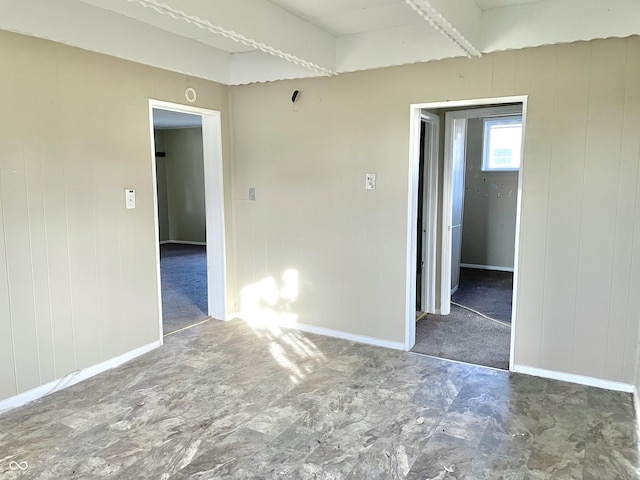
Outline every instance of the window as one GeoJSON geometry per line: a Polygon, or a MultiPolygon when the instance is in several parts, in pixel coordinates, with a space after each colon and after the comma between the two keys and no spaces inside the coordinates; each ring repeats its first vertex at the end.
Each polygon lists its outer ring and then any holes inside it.
{"type": "Polygon", "coordinates": [[[522,116],[517,116],[484,118],[483,120],[483,129],[484,133],[483,144],[483,152],[482,171],[511,171],[520,170],[522,129],[522,116]]]}

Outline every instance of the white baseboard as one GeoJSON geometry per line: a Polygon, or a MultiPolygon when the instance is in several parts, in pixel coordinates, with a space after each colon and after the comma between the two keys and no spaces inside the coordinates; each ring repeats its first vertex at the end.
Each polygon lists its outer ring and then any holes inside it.
{"type": "Polygon", "coordinates": [[[166,241],[160,242],[160,244],[176,244],[189,245],[206,246],[206,242],[189,241],[175,240],[170,240],[166,241]]]}
{"type": "MultiPolygon", "coordinates": [[[[271,325],[283,328],[288,328],[308,333],[316,334],[336,338],[387,348],[398,350],[406,350],[404,343],[398,342],[394,342],[374,337],[364,336],[327,328],[293,322],[286,322],[281,322],[265,324],[264,325],[271,325]]],[[[239,319],[251,324],[251,321],[244,319],[242,315],[237,312],[229,315],[229,319],[239,319]]]]}
{"type": "Polygon", "coordinates": [[[87,379],[105,371],[112,369],[152,350],[160,346],[163,343],[160,340],[138,348],[116,357],[86,368],[72,372],[61,378],[57,379],[35,388],[0,401],[0,414],[11,409],[18,407],[38,399],[52,393],[63,389],[87,379]]]}
{"type": "Polygon", "coordinates": [[[634,390],[634,386],[626,383],[602,379],[592,377],[555,371],[520,365],[516,365],[512,367],[511,371],[524,374],[568,382],[611,390],[632,393],[634,390]]]}
{"type": "Polygon", "coordinates": [[[460,267],[484,270],[495,271],[514,272],[514,268],[512,267],[494,266],[463,263],[460,263],[460,267]]]}
{"type": "Polygon", "coordinates": [[[286,326],[305,332],[336,338],[353,341],[359,343],[367,344],[387,348],[399,350],[405,350],[405,346],[404,343],[398,342],[394,342],[373,337],[352,334],[347,332],[309,325],[296,323],[296,324],[286,326]]]}
{"type": "Polygon", "coordinates": [[[638,438],[640,438],[640,402],[638,398],[638,390],[634,385],[633,390],[633,395],[635,411],[636,427],[636,431],[638,435],[637,439],[638,438]]]}

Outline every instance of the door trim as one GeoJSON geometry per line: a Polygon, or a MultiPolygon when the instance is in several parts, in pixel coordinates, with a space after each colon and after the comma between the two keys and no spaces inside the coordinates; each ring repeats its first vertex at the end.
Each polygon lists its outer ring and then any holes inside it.
{"type": "MultiPolygon", "coordinates": [[[[437,259],[437,231],[438,207],[437,202],[430,201],[427,192],[431,192],[431,196],[437,198],[438,186],[438,166],[440,116],[426,112],[421,112],[421,120],[431,125],[428,142],[428,151],[425,151],[424,160],[423,197],[422,201],[423,215],[422,233],[423,257],[424,266],[422,270],[422,286],[421,290],[423,311],[427,313],[436,313],[436,270],[435,266],[437,259]]],[[[425,148],[424,144],[420,147],[425,148]]]]}
{"type": "Polygon", "coordinates": [[[219,111],[149,99],[149,118],[151,145],[155,238],[159,321],[161,342],[163,337],[162,310],[162,294],[161,289],[158,204],[153,117],[153,108],[202,116],[203,155],[204,169],[207,276],[208,315],[219,320],[228,320],[227,307],[226,254],[222,148],[221,115],[219,111]]]}
{"type": "Polygon", "coordinates": [[[511,103],[522,103],[523,136],[522,149],[522,162],[518,182],[516,224],[515,246],[514,253],[514,282],[512,308],[510,359],[509,368],[513,371],[516,359],[517,307],[520,254],[520,240],[522,193],[525,160],[524,151],[526,140],[526,124],[528,95],[477,99],[410,104],[410,134],[409,157],[407,247],[406,281],[405,336],[405,349],[410,350],[415,344],[415,330],[416,260],[417,250],[416,245],[417,231],[417,189],[418,185],[421,111],[425,109],[447,109],[459,107],[478,107],[511,103]]]}

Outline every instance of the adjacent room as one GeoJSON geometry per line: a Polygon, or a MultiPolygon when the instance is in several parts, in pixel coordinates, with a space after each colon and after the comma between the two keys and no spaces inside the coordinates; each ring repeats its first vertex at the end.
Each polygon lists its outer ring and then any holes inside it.
{"type": "Polygon", "coordinates": [[[418,267],[416,296],[418,300],[415,352],[505,370],[509,369],[512,325],[514,264],[518,210],[519,171],[522,164],[522,103],[472,108],[421,110],[420,163],[418,201],[418,267]],[[438,207],[438,199],[434,183],[438,165],[442,165],[451,184],[442,191],[451,200],[438,207]],[[429,249],[431,218],[443,218],[442,232],[450,232],[440,247],[429,249]],[[444,263],[450,268],[442,268],[440,286],[435,281],[435,265],[444,263]],[[444,123],[444,136],[429,135],[440,123],[444,123]],[[428,299],[440,294],[440,309],[435,309],[428,299]],[[437,159],[430,157],[432,152],[443,152],[437,159]]]}
{"type": "Polygon", "coordinates": [[[208,319],[206,229],[204,167],[202,120],[200,116],[154,108],[153,115],[160,263],[163,335],[170,334],[208,319]]]}
{"type": "Polygon", "coordinates": [[[0,478],[104,478],[495,479],[500,478],[639,479],[637,389],[640,384],[640,79],[640,4],[626,0],[337,0],[322,1],[272,0],[197,2],[181,0],[0,0],[0,190],[0,478]],[[424,340],[437,350],[417,352],[424,340]],[[509,143],[519,130],[521,146],[509,143]]]}

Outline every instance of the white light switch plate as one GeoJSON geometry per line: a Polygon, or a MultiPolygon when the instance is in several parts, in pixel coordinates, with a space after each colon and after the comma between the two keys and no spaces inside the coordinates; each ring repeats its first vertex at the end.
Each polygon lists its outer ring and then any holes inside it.
{"type": "Polygon", "coordinates": [[[366,176],[365,188],[368,189],[376,189],[376,174],[374,173],[367,173],[366,176]]]}
{"type": "Polygon", "coordinates": [[[126,207],[128,209],[135,209],[135,190],[133,189],[126,189],[125,191],[126,207]]]}

